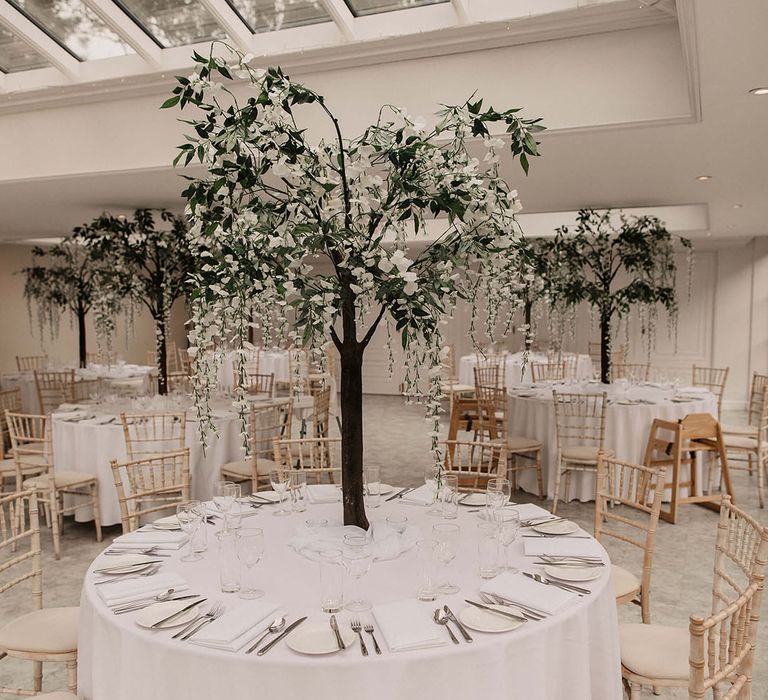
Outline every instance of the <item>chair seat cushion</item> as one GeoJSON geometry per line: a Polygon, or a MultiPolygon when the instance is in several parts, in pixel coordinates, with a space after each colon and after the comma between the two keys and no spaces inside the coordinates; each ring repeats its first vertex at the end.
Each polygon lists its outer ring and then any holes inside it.
{"type": "Polygon", "coordinates": [[[445,393],[474,393],[475,387],[471,385],[457,383],[443,382],[441,383],[442,391],[445,393]]]}
{"type": "Polygon", "coordinates": [[[729,435],[743,435],[752,437],[757,439],[758,427],[745,424],[741,425],[733,425],[721,424],[721,430],[727,443],[729,435]]]}
{"type": "Polygon", "coordinates": [[[58,607],[39,610],[22,615],[0,628],[0,649],[20,652],[62,654],[77,651],[79,607],[58,607]]]}
{"type": "Polygon", "coordinates": [[[723,436],[726,448],[739,448],[748,450],[752,449],[756,451],[758,442],[756,437],[752,437],[744,435],[737,435],[729,434],[723,436]]]}
{"type": "MultiPolygon", "coordinates": [[[[80,485],[84,485],[95,480],[95,476],[82,472],[63,470],[55,470],[55,488],[66,488],[80,485]]],[[[23,484],[25,488],[34,488],[43,489],[48,488],[49,482],[48,475],[45,474],[25,480],[23,484]]]]}
{"type": "Polygon", "coordinates": [[[616,599],[620,598],[639,590],[641,583],[639,579],[631,572],[619,566],[613,565],[611,571],[612,582],[616,599]]]}
{"type": "Polygon", "coordinates": [[[688,629],[668,626],[643,624],[621,624],[620,632],[621,663],[629,670],[638,675],[653,679],[685,681],[689,676],[689,656],[690,638],[688,629]]]}
{"type": "Polygon", "coordinates": [[[507,438],[507,449],[511,452],[523,452],[536,450],[541,448],[542,444],[538,441],[524,436],[512,436],[507,438]]]}
{"type": "MultiPolygon", "coordinates": [[[[576,445],[563,448],[562,453],[562,458],[567,461],[590,463],[596,463],[599,448],[591,445],[576,445]]],[[[603,448],[603,452],[605,456],[609,456],[613,455],[613,451],[603,448]]]]}
{"type": "MultiPolygon", "coordinates": [[[[231,473],[248,478],[252,478],[252,463],[250,459],[226,463],[220,470],[224,473],[231,473]]],[[[267,476],[271,470],[278,468],[277,464],[271,460],[260,458],[258,461],[258,474],[261,476],[267,476]]]]}

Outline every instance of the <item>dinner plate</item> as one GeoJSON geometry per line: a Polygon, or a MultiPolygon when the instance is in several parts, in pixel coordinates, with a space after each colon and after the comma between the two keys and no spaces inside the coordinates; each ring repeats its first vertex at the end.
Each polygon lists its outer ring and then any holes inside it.
{"type": "Polygon", "coordinates": [[[158,530],[173,530],[178,531],[182,530],[176,515],[166,516],[151,523],[151,527],[158,530]]]}
{"type": "MultiPolygon", "coordinates": [[[[299,653],[311,655],[319,655],[340,652],[335,634],[329,625],[315,624],[302,626],[287,637],[286,643],[289,648],[299,653]]],[[[352,646],[356,639],[356,634],[348,627],[344,625],[339,625],[339,632],[346,648],[352,646]]]]}
{"type": "Polygon", "coordinates": [[[561,520],[559,521],[549,523],[545,522],[534,525],[532,529],[543,534],[566,535],[576,531],[580,528],[576,523],[566,520],[561,520]]]}
{"type": "Polygon", "coordinates": [[[602,567],[572,567],[550,566],[545,566],[544,569],[547,575],[558,580],[574,582],[583,582],[595,580],[601,576],[604,570],[602,567]]]}
{"type": "Polygon", "coordinates": [[[135,573],[145,569],[157,560],[140,554],[125,554],[112,557],[109,565],[93,570],[98,573],[113,574],[120,574],[135,573]]]}
{"type": "Polygon", "coordinates": [[[470,493],[465,496],[459,496],[459,504],[465,506],[477,507],[480,506],[485,506],[486,500],[485,493],[470,493]]]}
{"type": "Polygon", "coordinates": [[[260,491],[251,495],[255,498],[251,499],[259,503],[260,500],[264,501],[264,500],[276,503],[279,501],[279,496],[275,491],[269,490],[271,491],[260,491]]]}
{"type": "MultiPolygon", "coordinates": [[[[141,610],[135,619],[136,624],[142,627],[151,628],[152,625],[189,605],[192,601],[188,600],[159,602],[141,610]]],[[[199,614],[199,606],[195,606],[186,611],[173,620],[154,628],[161,629],[177,627],[190,622],[199,614]]]]}
{"type": "MultiPolygon", "coordinates": [[[[461,610],[459,614],[460,621],[467,627],[479,632],[498,633],[510,631],[515,629],[523,623],[518,621],[477,608],[473,606],[468,606],[461,610]]],[[[505,612],[510,612],[502,606],[489,605],[493,607],[505,612]]]]}

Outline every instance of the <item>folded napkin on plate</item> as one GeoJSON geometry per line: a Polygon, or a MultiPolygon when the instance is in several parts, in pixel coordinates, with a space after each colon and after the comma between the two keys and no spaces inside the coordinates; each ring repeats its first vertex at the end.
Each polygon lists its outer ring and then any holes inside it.
{"type": "Polygon", "coordinates": [[[266,600],[259,600],[246,602],[231,610],[204,627],[202,631],[189,641],[193,644],[225,651],[236,652],[265,632],[274,619],[279,610],[279,606],[266,600]]]}
{"type": "Polygon", "coordinates": [[[391,651],[406,651],[446,645],[446,637],[432,619],[430,607],[413,600],[405,600],[374,606],[372,612],[391,651]]]}
{"type": "Polygon", "coordinates": [[[595,539],[577,539],[563,536],[561,537],[545,537],[523,538],[525,556],[538,556],[542,555],[561,556],[579,556],[600,557],[604,555],[603,549],[595,539]]]}
{"type": "MultiPolygon", "coordinates": [[[[289,541],[289,545],[296,551],[303,556],[314,561],[319,560],[321,551],[343,550],[345,535],[349,534],[361,536],[365,536],[366,532],[355,526],[327,526],[320,528],[301,528],[295,536],[289,541]]],[[[374,561],[380,561],[393,559],[414,547],[420,535],[418,528],[413,526],[407,527],[402,535],[393,530],[390,526],[383,522],[371,522],[368,534],[371,538],[371,549],[374,561]]]]}
{"type": "Polygon", "coordinates": [[[687,394],[692,394],[701,393],[699,394],[709,393],[710,389],[708,387],[698,386],[688,386],[684,387],[678,387],[678,393],[687,394]]]}
{"type": "Polygon", "coordinates": [[[128,603],[158,595],[167,592],[170,588],[174,589],[174,594],[180,591],[188,590],[189,586],[181,576],[175,573],[160,573],[153,576],[128,579],[103,586],[94,586],[104,603],[111,607],[128,603]]]}
{"type": "Polygon", "coordinates": [[[400,502],[420,505],[430,505],[434,500],[435,495],[434,490],[425,484],[417,488],[398,499],[400,502]]]}
{"type": "Polygon", "coordinates": [[[525,606],[529,606],[548,614],[553,614],[569,602],[578,598],[575,594],[553,586],[549,586],[532,580],[519,573],[506,572],[484,583],[481,587],[482,592],[501,596],[525,606]]]}
{"type": "Polygon", "coordinates": [[[517,511],[519,514],[521,521],[540,518],[550,518],[555,517],[549,511],[531,503],[527,503],[525,504],[519,504],[512,507],[508,507],[507,509],[517,511]]]}
{"type": "Polygon", "coordinates": [[[115,539],[114,543],[125,549],[139,549],[155,547],[159,550],[176,550],[180,549],[187,543],[188,537],[184,532],[168,531],[150,530],[139,530],[126,534],[120,536],[115,539]]]}
{"type": "Polygon", "coordinates": [[[331,484],[314,484],[306,486],[309,501],[314,504],[329,503],[334,503],[341,500],[341,491],[338,486],[331,484]]]}

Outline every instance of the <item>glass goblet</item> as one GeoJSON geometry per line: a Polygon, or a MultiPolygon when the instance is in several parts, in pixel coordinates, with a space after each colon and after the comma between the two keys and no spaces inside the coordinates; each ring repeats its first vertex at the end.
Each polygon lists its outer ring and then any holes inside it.
{"type": "Polygon", "coordinates": [[[202,511],[200,501],[190,501],[184,503],[178,504],[176,508],[176,515],[181,528],[188,538],[188,546],[187,553],[179,559],[184,562],[193,562],[202,559],[201,553],[195,552],[193,542],[195,533],[202,523],[202,511]]]}
{"type": "Polygon", "coordinates": [[[240,489],[238,485],[227,481],[219,481],[214,485],[213,501],[216,506],[223,516],[224,524],[223,529],[228,532],[230,523],[230,514],[235,504],[240,489]]]}
{"type": "Polygon", "coordinates": [[[499,540],[503,552],[499,568],[517,574],[519,570],[509,564],[509,558],[511,545],[515,542],[518,536],[520,528],[520,520],[519,513],[513,509],[502,509],[494,513],[495,522],[498,526],[499,540]]]}
{"type": "Polygon", "coordinates": [[[459,588],[448,580],[448,568],[450,563],[457,555],[460,532],[460,528],[458,524],[448,523],[439,523],[432,526],[432,537],[437,543],[436,552],[435,552],[437,560],[442,566],[442,570],[441,582],[438,588],[439,592],[449,594],[458,592],[459,588]]]}
{"type": "Polygon", "coordinates": [[[285,470],[279,469],[270,471],[270,482],[273,489],[278,494],[279,503],[278,508],[272,512],[274,516],[285,516],[291,514],[291,510],[282,506],[290,485],[290,473],[285,470]]]}
{"type": "Polygon", "coordinates": [[[343,553],[342,557],[344,565],[351,579],[350,601],[345,605],[346,609],[355,612],[361,612],[370,610],[372,606],[370,601],[364,598],[361,591],[361,580],[370,570],[373,559],[370,543],[367,537],[345,536],[343,553]]]}

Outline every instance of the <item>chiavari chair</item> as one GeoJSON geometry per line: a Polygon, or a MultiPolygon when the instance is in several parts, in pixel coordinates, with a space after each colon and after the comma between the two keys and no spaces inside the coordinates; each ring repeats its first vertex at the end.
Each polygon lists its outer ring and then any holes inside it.
{"type": "Polygon", "coordinates": [[[56,410],[61,404],[74,402],[74,394],[75,374],[74,370],[58,371],[43,371],[33,370],[40,409],[40,412],[47,415],[56,410]]]}
{"type": "MultiPolygon", "coordinates": [[[[22,413],[22,400],[20,387],[13,387],[15,388],[0,391],[0,416],[2,416],[0,428],[0,433],[2,436],[2,453],[0,457],[7,459],[12,457],[10,450],[10,438],[8,426],[5,420],[5,410],[10,411],[12,413],[22,413]]],[[[0,465],[0,472],[2,467],[0,465]]]]}
{"type": "Polygon", "coordinates": [[[300,470],[306,473],[308,482],[317,484],[323,483],[325,478],[331,483],[341,483],[341,438],[324,438],[308,437],[295,439],[275,439],[274,444],[275,461],[279,468],[287,470],[300,470]]]}
{"type": "Polygon", "coordinates": [[[72,388],[72,402],[78,404],[91,402],[96,397],[100,396],[103,390],[103,381],[100,377],[95,379],[87,379],[74,382],[72,388]]]}
{"type": "Polygon", "coordinates": [[[487,363],[477,364],[473,369],[475,388],[480,385],[484,386],[505,387],[505,367],[498,363],[487,363]]]}
{"type": "Polygon", "coordinates": [[[121,414],[121,423],[123,427],[125,441],[128,458],[132,460],[139,458],[159,455],[168,452],[173,452],[181,450],[185,447],[186,416],[185,412],[173,413],[121,414]]]}
{"type": "Polygon", "coordinates": [[[263,398],[272,398],[275,394],[275,374],[253,373],[249,372],[247,366],[245,369],[245,381],[244,388],[247,395],[252,398],[260,397],[263,398]]]}
{"type": "Polygon", "coordinates": [[[692,382],[693,386],[705,387],[711,391],[717,398],[717,418],[720,419],[722,408],[722,402],[729,371],[729,368],[699,367],[693,364],[692,373],[692,382]]]}
{"type": "Polygon", "coordinates": [[[768,384],[768,375],[762,375],[754,372],[752,378],[749,395],[747,423],[742,425],[730,424],[725,424],[721,423],[721,429],[724,435],[745,435],[757,438],[759,421],[763,411],[764,399],[764,391],[768,384]]]}
{"type": "Polygon", "coordinates": [[[443,377],[441,384],[441,393],[447,397],[452,408],[455,397],[474,397],[475,387],[459,383],[455,359],[454,345],[447,345],[445,348],[445,357],[442,365],[443,377]]]}
{"type": "Polygon", "coordinates": [[[444,443],[445,451],[444,474],[457,475],[459,489],[468,492],[485,492],[489,479],[504,475],[507,458],[505,446],[502,441],[447,441],[444,443]]]}
{"type": "Polygon", "coordinates": [[[16,356],[17,367],[19,372],[25,372],[37,370],[42,371],[48,367],[49,360],[47,355],[35,355],[31,356],[16,356]]]}
{"type": "Polygon", "coordinates": [[[549,381],[564,381],[566,377],[566,362],[545,362],[547,363],[531,362],[531,376],[534,383],[549,381]]]}
{"type": "Polygon", "coordinates": [[[611,375],[612,381],[619,379],[627,379],[646,382],[650,380],[650,363],[641,364],[643,363],[612,363],[611,368],[611,375]]]}

